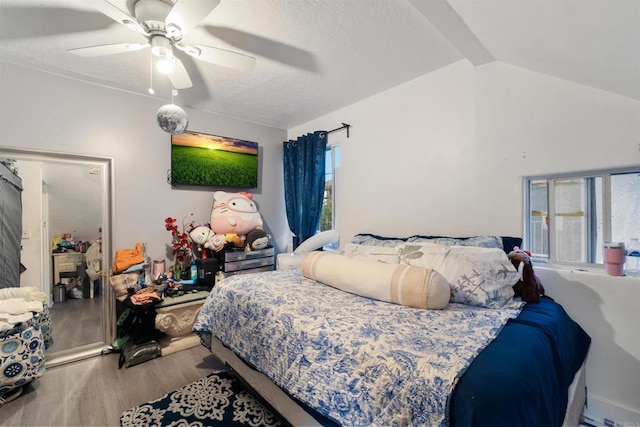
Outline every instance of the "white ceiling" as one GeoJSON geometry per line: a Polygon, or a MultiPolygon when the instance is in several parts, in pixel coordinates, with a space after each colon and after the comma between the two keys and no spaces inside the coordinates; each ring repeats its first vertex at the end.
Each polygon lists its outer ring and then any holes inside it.
{"type": "MultiPolygon", "coordinates": [[[[184,37],[183,42],[223,48],[254,56],[257,64],[252,72],[241,72],[181,56],[194,84],[192,88],[181,90],[175,100],[177,104],[214,112],[252,122],[287,129],[465,58],[477,67],[496,60],[640,100],[640,0],[432,0],[222,0],[219,6],[197,27],[184,37]]],[[[92,58],[79,57],[66,53],[67,49],[112,43],[145,41],[143,37],[98,12],[89,3],[102,0],[0,0],[0,60],[147,95],[150,75],[150,50],[92,58]]],[[[154,73],[154,86],[159,106],[171,99],[169,83],[165,76],[154,73]]],[[[133,0],[111,0],[112,4],[133,15],[133,0]]]]}

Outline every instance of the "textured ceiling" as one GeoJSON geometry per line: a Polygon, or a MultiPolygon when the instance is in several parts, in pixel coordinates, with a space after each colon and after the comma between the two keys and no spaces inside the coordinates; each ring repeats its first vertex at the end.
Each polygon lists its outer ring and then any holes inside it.
{"type": "MultiPolygon", "coordinates": [[[[184,42],[222,48],[254,56],[257,64],[251,72],[242,72],[180,56],[195,86],[180,91],[175,103],[257,123],[287,129],[465,58],[476,66],[496,60],[610,91],[640,100],[640,0],[545,0],[245,0],[222,0],[219,6],[197,27],[184,37],[184,42]]],[[[83,58],[66,53],[67,49],[120,42],[145,42],[143,37],[96,11],[89,3],[102,0],[0,0],[0,60],[147,95],[150,78],[149,49],[95,58],[83,58]]],[[[170,99],[170,86],[165,76],[153,73],[154,85],[159,106],[170,99]]],[[[133,15],[133,0],[111,0],[112,4],[133,15]]]]}

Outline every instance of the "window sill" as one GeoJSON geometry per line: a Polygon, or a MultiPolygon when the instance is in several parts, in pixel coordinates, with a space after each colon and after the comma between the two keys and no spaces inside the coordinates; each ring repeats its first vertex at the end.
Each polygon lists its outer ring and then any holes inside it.
{"type": "Polygon", "coordinates": [[[592,267],[581,267],[540,262],[533,262],[534,269],[544,269],[553,270],[561,272],[584,274],[607,277],[609,278],[636,281],[640,283],[640,276],[635,275],[613,276],[606,273],[604,267],[600,268],[592,267]]]}

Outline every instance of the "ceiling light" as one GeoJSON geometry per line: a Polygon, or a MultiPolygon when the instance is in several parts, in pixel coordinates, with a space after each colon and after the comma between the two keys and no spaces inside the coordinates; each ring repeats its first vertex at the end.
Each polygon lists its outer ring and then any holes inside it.
{"type": "Polygon", "coordinates": [[[161,35],[155,35],[157,36],[152,36],[150,41],[152,54],[159,57],[164,56],[171,54],[172,56],[171,42],[169,39],[161,35]]]}
{"type": "Polygon", "coordinates": [[[164,74],[168,74],[172,73],[173,69],[173,58],[163,58],[157,61],[156,67],[158,71],[164,74]]]}

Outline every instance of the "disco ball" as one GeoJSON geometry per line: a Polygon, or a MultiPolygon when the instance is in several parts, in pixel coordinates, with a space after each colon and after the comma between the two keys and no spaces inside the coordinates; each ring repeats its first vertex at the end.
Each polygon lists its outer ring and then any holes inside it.
{"type": "Polygon", "coordinates": [[[157,118],[160,128],[166,132],[173,134],[179,134],[185,131],[188,125],[188,117],[185,111],[180,107],[174,104],[168,104],[161,106],[157,113],[157,118]]]}

